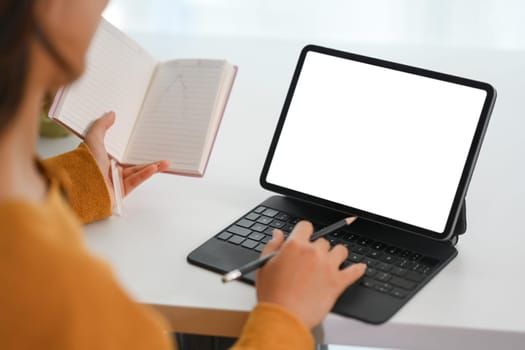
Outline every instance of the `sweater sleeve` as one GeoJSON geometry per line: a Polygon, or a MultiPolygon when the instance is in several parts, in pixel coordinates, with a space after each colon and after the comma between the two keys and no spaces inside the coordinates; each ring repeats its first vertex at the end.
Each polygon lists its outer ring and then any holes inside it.
{"type": "Polygon", "coordinates": [[[56,200],[52,208],[36,207],[31,204],[19,204],[0,210],[0,224],[9,223],[9,235],[2,224],[0,228],[0,333],[0,349],[107,350],[119,349],[134,350],[144,349],[159,350],[173,349],[171,339],[166,322],[154,311],[133,301],[120,286],[109,266],[87,252],[75,231],[81,231],[78,221],[66,219],[56,200]],[[63,240],[64,232],[73,237],[63,240]]]}
{"type": "Polygon", "coordinates": [[[250,315],[240,338],[231,350],[256,350],[263,349],[282,350],[301,350],[314,349],[314,342],[313,337],[303,322],[302,322],[283,308],[277,305],[268,303],[260,303],[254,309],[250,315]]]}
{"type": "Polygon", "coordinates": [[[81,143],[77,149],[43,161],[44,168],[53,174],[58,174],[63,186],[66,191],[69,203],[84,224],[111,216],[111,201],[109,192],[102,174],[97,164],[88,147],[85,143],[81,143]]]}

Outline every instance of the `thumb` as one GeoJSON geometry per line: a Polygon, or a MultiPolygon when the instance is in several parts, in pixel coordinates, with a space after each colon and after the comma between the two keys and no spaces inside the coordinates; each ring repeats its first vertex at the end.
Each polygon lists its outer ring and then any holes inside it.
{"type": "Polygon", "coordinates": [[[282,231],[277,229],[276,228],[273,232],[273,236],[271,240],[267,243],[264,249],[261,254],[261,256],[264,256],[276,251],[280,248],[284,241],[284,235],[282,231]]]}
{"type": "Polygon", "coordinates": [[[341,276],[340,281],[340,294],[348,287],[354,283],[362,277],[366,271],[367,266],[363,263],[357,263],[359,264],[354,264],[340,271],[341,276]]]}
{"type": "Polygon", "coordinates": [[[101,117],[94,121],[87,133],[85,138],[92,138],[103,139],[107,130],[114,124],[115,120],[115,112],[108,112],[101,117]]]}

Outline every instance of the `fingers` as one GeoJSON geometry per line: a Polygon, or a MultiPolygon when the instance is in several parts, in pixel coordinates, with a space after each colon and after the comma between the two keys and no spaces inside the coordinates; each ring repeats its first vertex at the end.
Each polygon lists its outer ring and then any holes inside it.
{"type": "Polygon", "coordinates": [[[114,124],[115,120],[115,112],[108,112],[93,122],[86,135],[86,139],[90,138],[103,139],[107,130],[114,124]]]}
{"type": "Polygon", "coordinates": [[[366,271],[366,265],[363,263],[357,263],[359,264],[354,264],[340,271],[341,278],[340,281],[341,282],[340,287],[340,293],[349,286],[354,283],[360,278],[361,278],[366,271]]]}
{"type": "Polygon", "coordinates": [[[158,168],[156,164],[151,164],[145,167],[144,167],[131,175],[123,178],[125,195],[129,194],[133,190],[156,173],[158,168]]]}
{"type": "Polygon", "coordinates": [[[154,164],[149,163],[151,164],[136,165],[130,166],[124,166],[122,169],[122,175],[123,177],[127,177],[144,169],[145,168],[150,166],[154,164]]]}
{"type": "Polygon", "coordinates": [[[161,172],[168,170],[170,167],[170,163],[166,160],[164,160],[157,163],[158,167],[158,171],[161,172]]]}
{"type": "Polygon", "coordinates": [[[169,169],[170,165],[168,161],[164,160],[158,162],[147,164],[132,166],[125,167],[122,172],[123,177],[127,177],[132,175],[150,166],[155,165],[157,168],[157,172],[167,171],[165,170],[169,169]]]}
{"type": "Polygon", "coordinates": [[[282,231],[276,228],[273,232],[273,236],[271,240],[267,243],[262,253],[261,252],[261,256],[264,256],[269,254],[280,249],[284,241],[284,235],[282,231]]]}
{"type": "Polygon", "coordinates": [[[315,242],[311,243],[316,246],[319,249],[324,252],[328,252],[330,250],[330,246],[329,242],[325,239],[323,238],[319,238],[315,242]]]}
{"type": "Polygon", "coordinates": [[[292,231],[289,239],[297,240],[307,242],[305,241],[309,241],[313,233],[313,226],[310,222],[306,221],[300,221],[300,222],[296,224],[296,225],[292,231]]]}
{"type": "Polygon", "coordinates": [[[345,261],[349,254],[347,248],[342,245],[338,244],[330,251],[330,259],[333,261],[334,265],[338,267],[345,261]]]}
{"type": "Polygon", "coordinates": [[[169,163],[166,161],[159,162],[143,165],[127,167],[128,168],[123,169],[122,174],[124,186],[124,195],[128,194],[145,181],[155,174],[155,173],[167,170],[169,167],[169,163]]]}

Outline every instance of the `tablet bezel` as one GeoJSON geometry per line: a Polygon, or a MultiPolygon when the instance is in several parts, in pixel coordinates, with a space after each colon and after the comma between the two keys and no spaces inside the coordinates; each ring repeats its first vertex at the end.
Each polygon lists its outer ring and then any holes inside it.
{"type": "Polygon", "coordinates": [[[454,231],[468,187],[481,147],[496,97],[496,91],[490,84],[460,77],[402,64],[314,45],[307,45],[302,50],[282,109],[260,177],[260,183],[263,188],[281,194],[357,216],[363,219],[372,221],[438,240],[448,240],[454,235],[454,231]],[[484,90],[486,94],[485,100],[462,173],[445,227],[444,232],[436,232],[355,208],[287,188],[267,182],[266,179],[286,117],[306,57],[309,52],[315,52],[408,73],[484,90]]]}

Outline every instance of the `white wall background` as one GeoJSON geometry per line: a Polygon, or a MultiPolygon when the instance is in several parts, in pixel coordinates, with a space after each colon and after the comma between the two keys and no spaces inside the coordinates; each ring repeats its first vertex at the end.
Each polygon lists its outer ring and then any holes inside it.
{"type": "Polygon", "coordinates": [[[111,0],[105,14],[108,19],[127,32],[209,36],[243,36],[288,39],[306,39],[310,41],[338,41],[391,44],[417,44],[508,49],[525,49],[525,1],[515,0],[111,0]]]}

